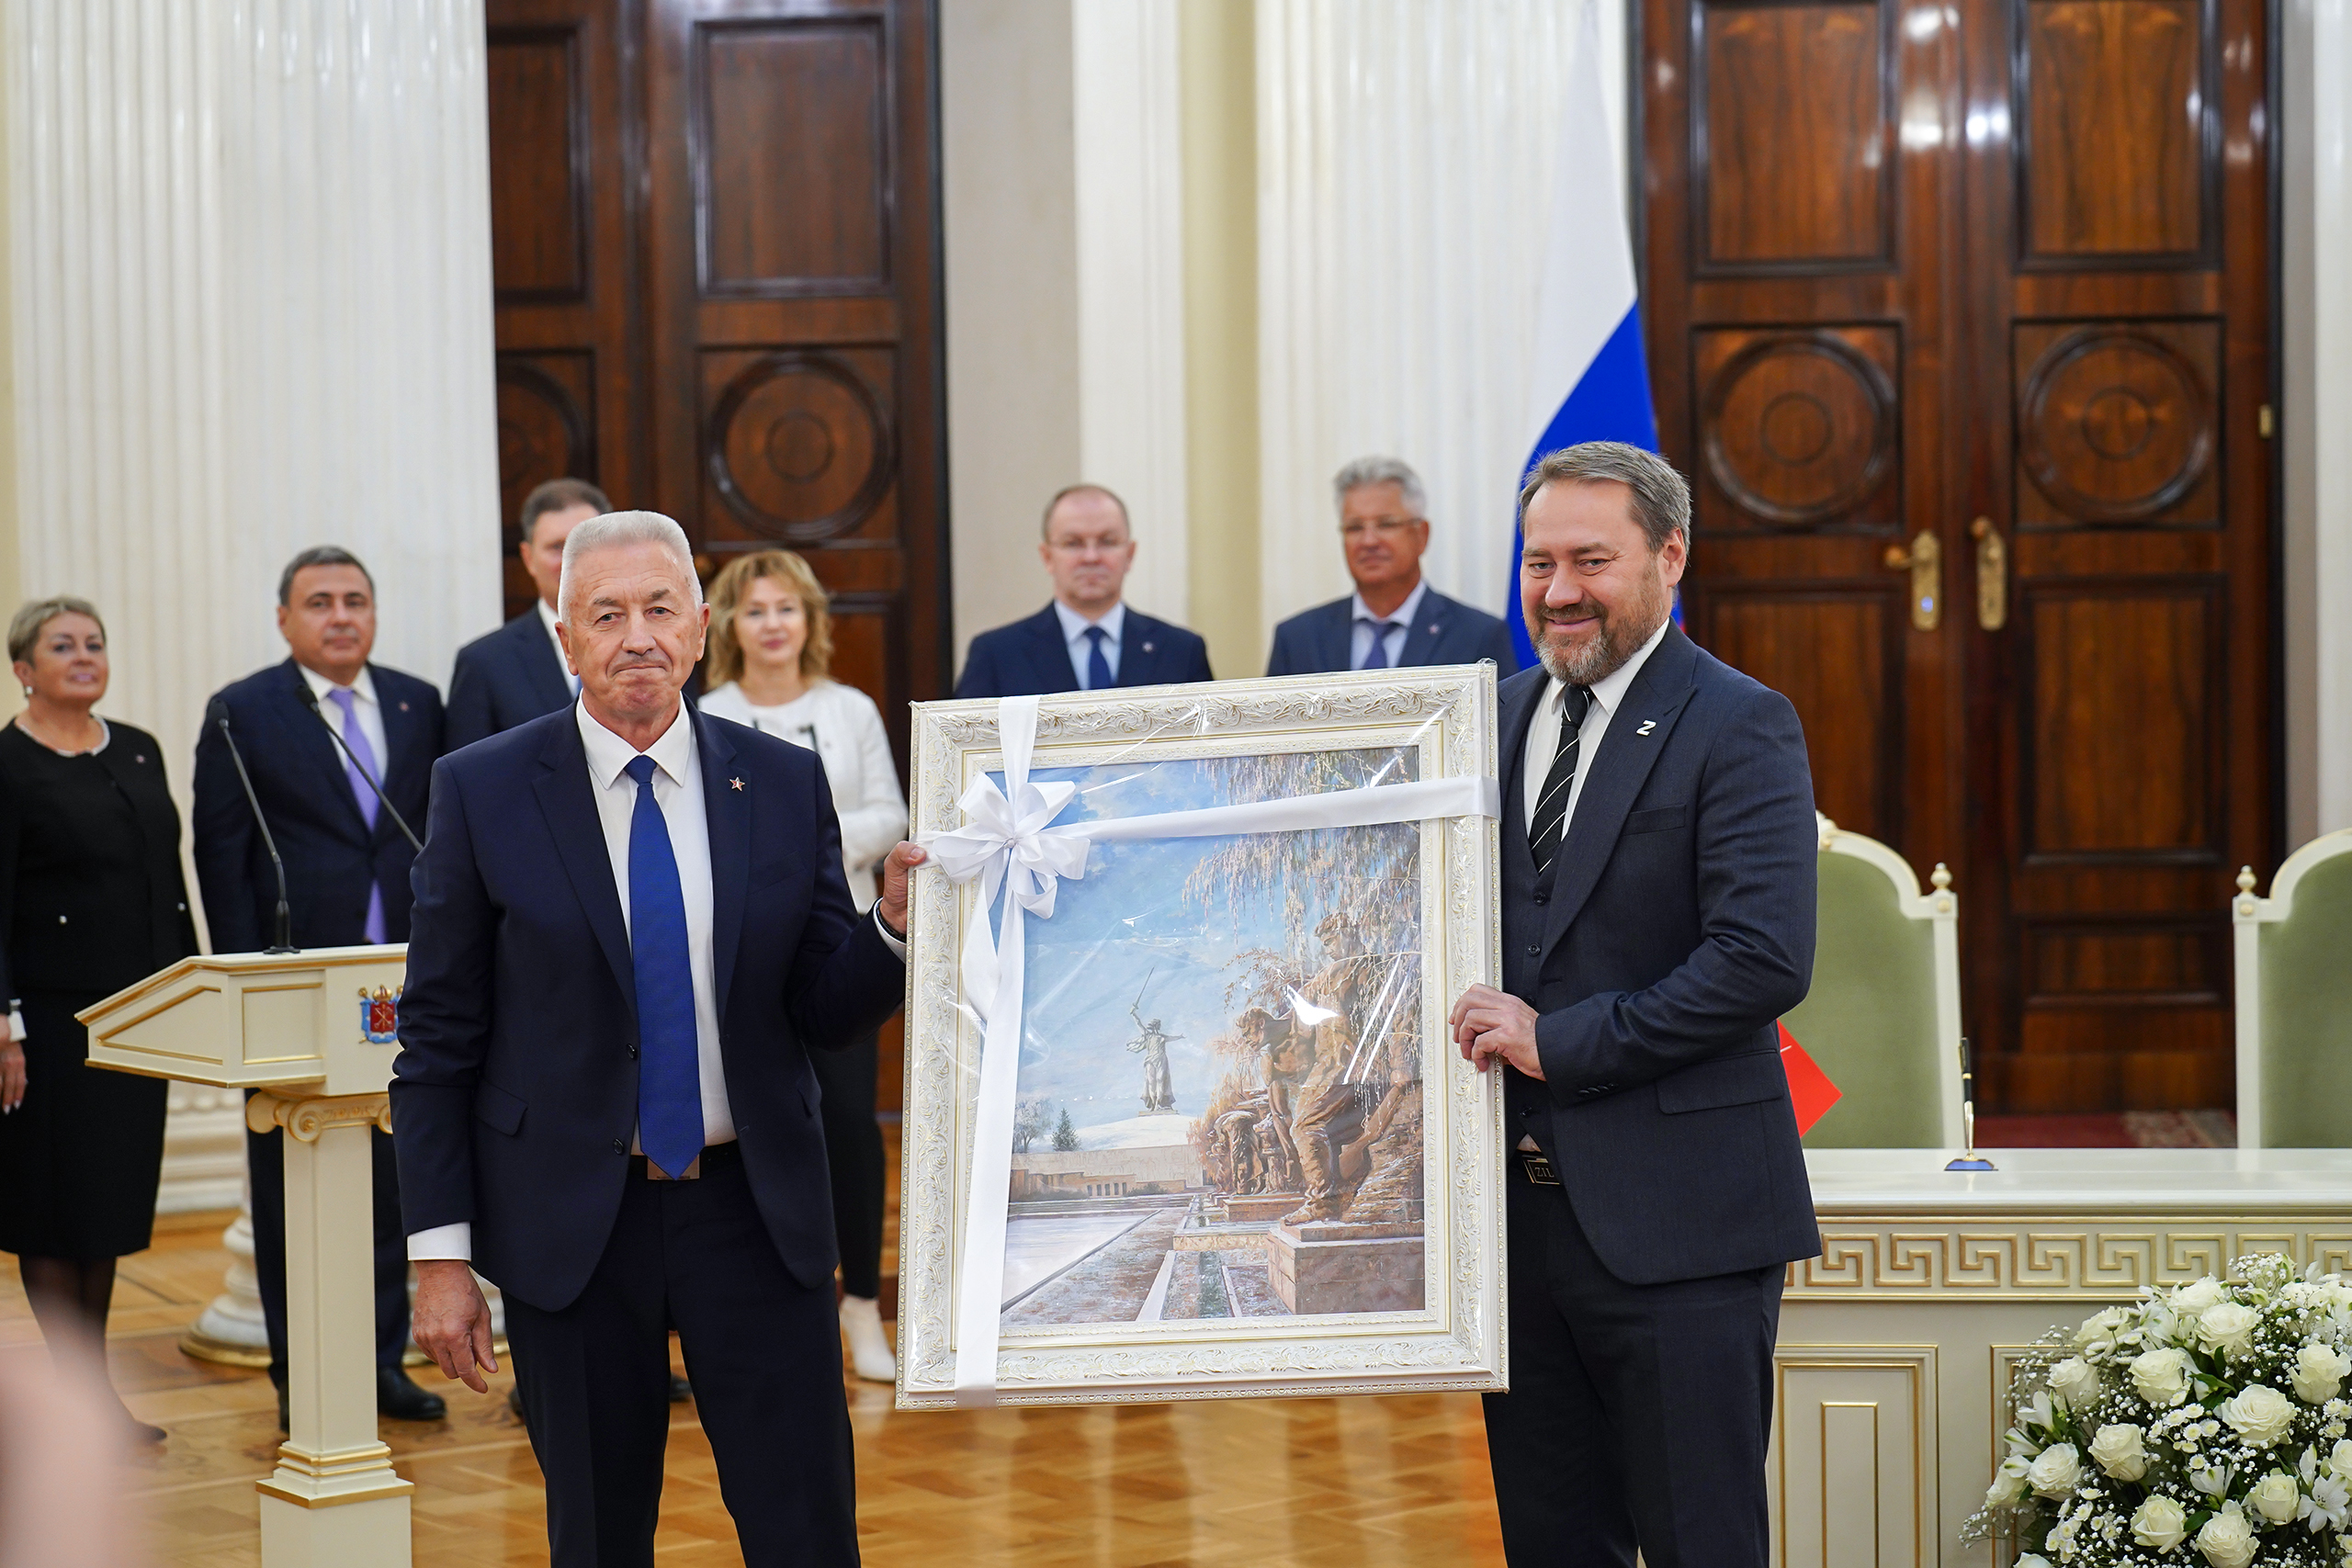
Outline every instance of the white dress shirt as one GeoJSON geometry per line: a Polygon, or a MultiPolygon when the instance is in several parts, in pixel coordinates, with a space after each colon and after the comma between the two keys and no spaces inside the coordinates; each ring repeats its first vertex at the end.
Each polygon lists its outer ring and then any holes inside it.
{"type": "Polygon", "coordinates": [[[575,696],[580,689],[580,681],[571,672],[559,631],[559,617],[544,598],[535,600],[535,606],[554,652],[558,669],[561,672],[575,696]]]}
{"type": "Polygon", "coordinates": [[[1385,653],[1384,667],[1396,667],[1427,589],[1426,578],[1418,581],[1410,593],[1388,617],[1374,615],[1359,592],[1351,598],[1352,610],[1351,669],[1365,669],[1371,651],[1375,623],[1385,619],[1391,627],[1385,635],[1385,653]]]}
{"type": "MultiPolygon", "coordinates": [[[[1662,640],[1670,623],[1670,616],[1618,670],[1591,685],[1592,699],[1578,732],[1580,744],[1562,827],[1563,847],[1581,793],[1611,718],[1637,674],[1662,640]]],[[[1559,745],[1566,684],[1555,676],[1549,680],[1531,724],[1524,751],[1522,790],[1529,829],[1532,830],[1535,810],[1559,745]]]]}
{"type": "Polygon", "coordinates": [[[1086,635],[1089,628],[1099,626],[1105,634],[1102,651],[1114,683],[1120,669],[1120,642],[1124,623],[1124,602],[1115,604],[1097,621],[1090,621],[1057,599],[1053,606],[1062,629],[1080,690],[1088,690],[1088,670],[1092,644],[1086,635]]]}
{"type": "Polygon", "coordinates": [[[754,706],[731,680],[706,694],[697,704],[703,714],[734,721],[815,750],[823,763],[836,812],[842,843],[844,874],[854,901],[862,913],[871,908],[879,894],[876,867],[906,833],[910,818],[882,717],[872,698],[856,687],[820,677],[797,701],[774,706],[754,706]]]}
{"type": "MultiPolygon", "coordinates": [[[[376,763],[378,784],[383,782],[382,772],[388,765],[388,747],[381,709],[369,671],[364,666],[348,689],[356,695],[355,710],[361,733],[376,763]]],[[[330,692],[340,689],[334,682],[298,661],[298,669],[318,702],[319,709],[330,727],[347,742],[341,705],[329,698],[330,692]]],[[[349,760],[337,746],[337,761],[344,765],[342,771],[348,773],[349,760]]]]}

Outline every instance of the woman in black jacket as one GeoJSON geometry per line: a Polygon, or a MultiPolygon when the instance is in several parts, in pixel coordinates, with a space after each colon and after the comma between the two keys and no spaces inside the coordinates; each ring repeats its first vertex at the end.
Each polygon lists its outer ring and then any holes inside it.
{"type": "MultiPolygon", "coordinates": [[[[0,994],[9,998],[9,1019],[0,1046],[0,1249],[15,1253],[30,1304],[53,1351],[102,1356],[117,1259],[150,1246],[163,1149],[166,1083],[85,1066],[86,1033],[74,1013],[198,949],[178,852],[180,824],[154,737],[94,715],[109,680],[104,627],[86,601],[60,597],[27,604],[9,624],[7,649],[28,706],[0,735],[0,994]]],[[[124,1414],[124,1420],[149,1441],[164,1436],[124,1414]]]]}

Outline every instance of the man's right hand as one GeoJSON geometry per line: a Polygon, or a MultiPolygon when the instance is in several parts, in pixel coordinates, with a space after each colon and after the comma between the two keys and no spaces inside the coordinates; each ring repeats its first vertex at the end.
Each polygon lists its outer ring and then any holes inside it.
{"type": "Polygon", "coordinates": [[[497,1372],[490,1310],[467,1262],[454,1259],[430,1259],[414,1263],[419,1282],[413,1313],[413,1336],[417,1345],[435,1359],[447,1378],[461,1381],[479,1393],[489,1391],[483,1371],[497,1372]]]}

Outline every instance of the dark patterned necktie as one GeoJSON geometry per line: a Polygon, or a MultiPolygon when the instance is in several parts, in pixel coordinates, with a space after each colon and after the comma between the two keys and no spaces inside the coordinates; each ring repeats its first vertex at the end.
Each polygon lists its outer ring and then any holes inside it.
{"type": "Polygon", "coordinates": [[[1589,687],[1570,684],[1564,691],[1559,743],[1543,785],[1531,827],[1531,845],[1539,880],[1547,875],[1559,847],[1579,753],[1580,728],[1592,701],[1589,687]]]}
{"type": "Polygon", "coordinates": [[[1372,635],[1370,645],[1362,668],[1366,670],[1385,669],[1391,667],[1387,650],[1386,637],[1398,623],[1389,620],[1374,620],[1367,623],[1371,627],[1372,635]]]}

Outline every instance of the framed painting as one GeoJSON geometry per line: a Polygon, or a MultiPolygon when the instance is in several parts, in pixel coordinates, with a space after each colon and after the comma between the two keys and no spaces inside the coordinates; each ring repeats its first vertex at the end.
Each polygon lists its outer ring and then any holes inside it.
{"type": "Polygon", "coordinates": [[[1501,1085],[1453,1050],[1444,1020],[1462,989],[1498,975],[1495,676],[1485,664],[915,705],[911,805],[915,836],[932,852],[910,898],[901,1217],[899,1404],[908,1407],[1506,1387],[1501,1085]]]}

